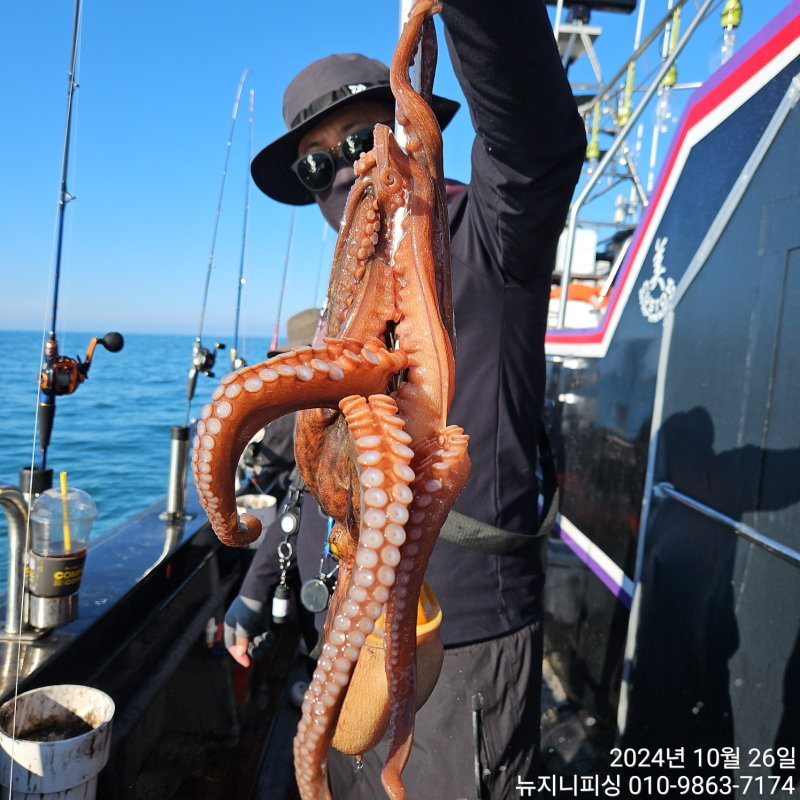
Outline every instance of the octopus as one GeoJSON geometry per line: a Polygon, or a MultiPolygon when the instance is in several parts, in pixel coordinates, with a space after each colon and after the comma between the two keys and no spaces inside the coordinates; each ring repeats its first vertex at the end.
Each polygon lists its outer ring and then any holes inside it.
{"type": "Polygon", "coordinates": [[[403,29],[391,65],[390,80],[405,138],[404,149],[386,125],[375,126],[374,148],[355,163],[356,181],[349,195],[336,246],[328,293],[328,313],[323,346],[301,348],[224,376],[198,420],[191,465],[200,500],[220,541],[231,546],[247,545],[260,535],[260,521],[248,514],[237,517],[233,478],[239,456],[253,434],[281,415],[298,411],[295,446],[297,464],[306,486],[335,522],[328,541],[339,562],[339,575],[326,620],[322,651],[303,703],[294,746],[296,779],[302,800],[328,800],[327,759],[331,747],[356,755],[367,751],[388,735],[389,750],[380,778],[391,800],[407,797],[400,777],[411,750],[415,712],[432,692],[442,665],[443,647],[437,630],[442,611],[423,575],[441,527],[471,472],[464,429],[446,422],[454,387],[454,333],[450,281],[448,220],[443,177],[441,131],[429,105],[436,62],[436,39],[432,16],[441,8],[431,0],[417,0],[403,29]],[[422,41],[422,57],[417,65],[418,91],[409,76],[422,41]]]}

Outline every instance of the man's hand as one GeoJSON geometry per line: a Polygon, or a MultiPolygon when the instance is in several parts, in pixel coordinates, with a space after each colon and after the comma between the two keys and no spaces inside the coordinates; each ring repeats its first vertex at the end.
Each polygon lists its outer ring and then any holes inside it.
{"type": "Polygon", "coordinates": [[[250,666],[250,658],[247,653],[249,643],[258,629],[258,623],[263,615],[264,603],[250,598],[237,596],[227,611],[224,622],[224,644],[233,658],[244,667],[250,666]]]}

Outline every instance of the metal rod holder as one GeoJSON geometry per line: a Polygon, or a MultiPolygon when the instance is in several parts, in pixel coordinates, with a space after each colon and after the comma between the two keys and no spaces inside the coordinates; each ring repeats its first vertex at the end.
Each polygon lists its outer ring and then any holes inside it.
{"type": "Polygon", "coordinates": [[[173,426],[171,430],[171,443],[170,462],[168,480],[167,507],[165,512],[161,514],[159,518],[172,522],[179,520],[193,519],[192,515],[185,515],[186,501],[186,485],[190,432],[190,428],[186,426],[173,426]]]}
{"type": "Polygon", "coordinates": [[[52,487],[52,470],[24,469],[20,473],[20,490],[11,485],[0,485],[0,506],[5,512],[8,524],[8,580],[5,625],[0,631],[0,640],[10,640],[31,643],[49,634],[52,628],[67,624],[78,617],[78,590],[68,596],[43,598],[32,595],[25,574],[29,553],[28,530],[29,510],[37,496],[52,487]]]}
{"type": "Polygon", "coordinates": [[[22,612],[25,603],[23,590],[24,582],[24,567],[26,547],[27,505],[21,492],[15,487],[8,485],[0,485],[0,504],[5,512],[8,525],[8,572],[5,633],[17,635],[25,625],[22,612]]]}

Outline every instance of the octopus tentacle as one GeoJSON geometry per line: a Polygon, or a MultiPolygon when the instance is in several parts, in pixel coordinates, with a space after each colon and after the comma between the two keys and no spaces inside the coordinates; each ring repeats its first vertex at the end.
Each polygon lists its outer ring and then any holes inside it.
{"type": "Polygon", "coordinates": [[[346,687],[367,635],[372,632],[395,583],[397,566],[401,559],[399,547],[405,542],[405,524],[408,519],[407,505],[413,497],[408,485],[415,477],[410,465],[414,453],[403,441],[402,421],[397,419],[397,406],[391,398],[378,395],[366,400],[361,396],[344,398],[340,405],[358,452],[359,480],[363,490],[361,494],[361,531],[346,599],[326,634],[321,656],[302,705],[302,715],[294,745],[295,765],[299,791],[303,800],[327,800],[330,796],[327,786],[327,755],[346,687]]]}
{"type": "Polygon", "coordinates": [[[443,430],[436,441],[424,440],[415,445],[415,457],[412,463],[415,478],[411,485],[414,498],[409,508],[410,519],[406,529],[407,539],[400,549],[401,558],[397,571],[397,587],[387,602],[385,615],[386,669],[389,688],[390,728],[390,749],[382,771],[382,783],[391,800],[405,800],[406,794],[400,776],[409,756],[412,743],[416,693],[416,611],[425,572],[440,530],[453,504],[468,480],[471,469],[467,449],[468,438],[460,427],[450,426],[443,430]]]}
{"type": "Polygon", "coordinates": [[[421,0],[412,7],[408,22],[404,27],[391,65],[390,83],[398,105],[397,118],[407,134],[407,150],[414,155],[416,161],[429,175],[434,187],[433,212],[430,217],[433,228],[431,239],[432,253],[436,267],[435,276],[442,322],[449,337],[451,348],[455,353],[455,326],[451,299],[450,244],[447,201],[444,180],[442,138],[438,122],[429,104],[437,58],[437,51],[433,16],[441,11],[441,3],[434,3],[429,0],[421,0]],[[409,68],[414,62],[421,40],[424,41],[422,64],[417,65],[421,72],[421,94],[416,92],[410,83],[409,68]]]}
{"type": "Polygon", "coordinates": [[[350,340],[329,339],[323,348],[303,348],[224,376],[212,396],[214,402],[203,407],[194,444],[191,466],[201,503],[209,518],[216,534],[223,543],[235,546],[247,545],[259,537],[262,524],[253,516],[245,513],[239,522],[236,510],[233,484],[236,465],[243,449],[255,433],[279,416],[305,408],[335,408],[342,398],[354,394],[368,394],[384,391],[390,376],[407,365],[407,357],[399,350],[388,352],[379,340],[369,340],[364,344],[350,340]]]}

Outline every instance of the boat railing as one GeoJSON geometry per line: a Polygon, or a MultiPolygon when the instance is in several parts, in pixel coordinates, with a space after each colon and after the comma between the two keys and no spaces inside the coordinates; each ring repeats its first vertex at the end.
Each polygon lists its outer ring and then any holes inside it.
{"type": "MultiPolygon", "coordinates": [[[[636,62],[662,31],[666,30],[687,0],[678,0],[668,14],[664,17],[612,79],[601,88],[593,99],[581,106],[579,110],[587,119],[590,114],[594,118],[592,142],[596,143],[600,110],[606,105],[612,118],[614,139],[592,171],[587,181],[571,205],[565,234],[563,268],[561,279],[562,291],[557,313],[556,328],[563,329],[565,324],[571,272],[579,214],[589,200],[594,199],[592,193],[602,177],[610,174],[609,170],[620,150],[624,148],[628,139],[649,103],[661,88],[677,59],[716,0],[705,0],[695,14],[685,32],[669,51],[634,109],[627,108],[622,115],[619,103],[616,115],[612,109],[611,96],[619,92],[616,83],[627,70],[631,76],[628,83],[630,87],[636,62]]],[[[632,159],[625,150],[625,159],[629,173],[626,177],[632,179],[638,198],[644,208],[648,205],[648,198],[632,159]]],[[[631,90],[627,88],[624,102],[630,102],[631,90]]]]}
{"type": "Polygon", "coordinates": [[[676,490],[672,484],[665,482],[654,485],[654,494],[662,498],[666,497],[675,500],[715,521],[732,529],[737,535],[780,558],[793,566],[800,568],[800,553],[760,533],[746,524],[739,522],[676,490]]]}

